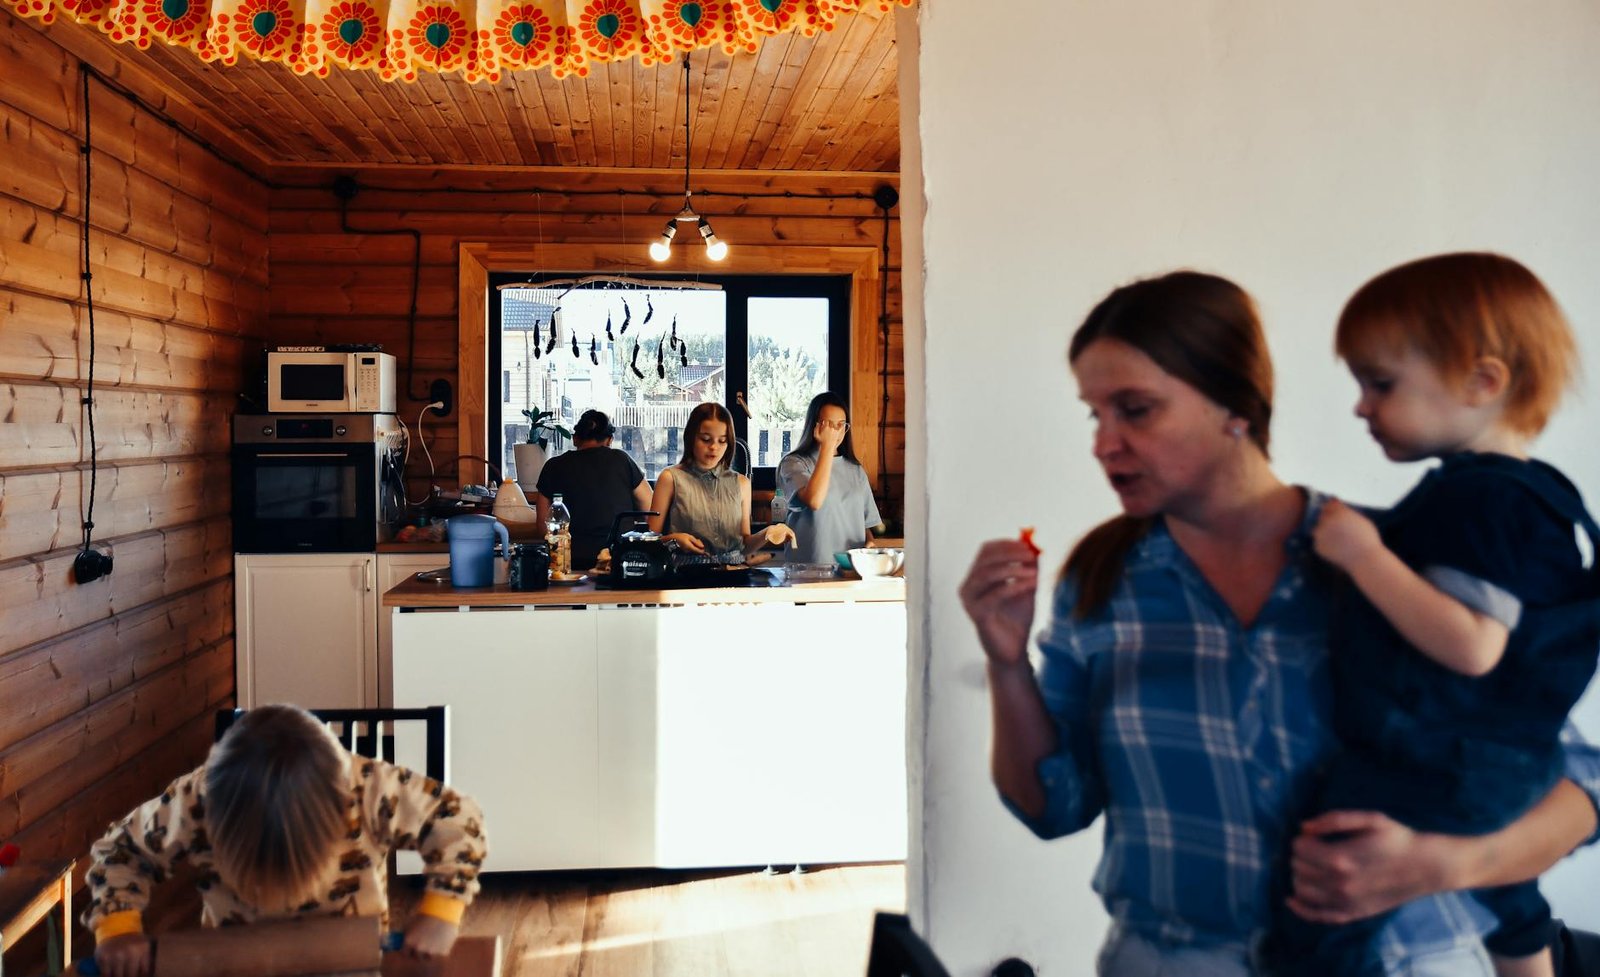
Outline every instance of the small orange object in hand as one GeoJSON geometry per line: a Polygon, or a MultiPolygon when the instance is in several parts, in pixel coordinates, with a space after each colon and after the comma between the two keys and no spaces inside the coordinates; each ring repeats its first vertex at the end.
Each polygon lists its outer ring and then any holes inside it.
{"type": "Polygon", "coordinates": [[[1031,526],[1021,527],[1019,535],[1020,542],[1027,546],[1033,556],[1037,556],[1041,554],[1042,550],[1035,542],[1033,538],[1035,528],[1031,526]]]}

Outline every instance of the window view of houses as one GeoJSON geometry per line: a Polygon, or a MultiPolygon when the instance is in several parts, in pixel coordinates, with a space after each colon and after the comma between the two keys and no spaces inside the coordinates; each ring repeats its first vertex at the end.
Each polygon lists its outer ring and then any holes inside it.
{"type": "MultiPolygon", "coordinates": [[[[750,298],[745,335],[729,338],[728,296],[719,290],[653,289],[551,289],[533,287],[501,289],[501,365],[502,469],[508,478],[516,478],[512,446],[527,439],[530,427],[525,411],[552,410],[550,421],[570,429],[586,409],[606,411],[617,431],[613,445],[630,453],[651,480],[682,458],[682,429],[691,410],[702,401],[722,403],[734,412],[748,412],[747,442],[736,447],[733,462],[740,471],[772,466],[799,442],[806,405],[828,385],[828,300],[823,298],[750,298]],[[730,344],[749,367],[743,406],[729,394],[727,368],[730,344]]],[[[566,437],[543,430],[551,456],[571,447],[566,437]]]]}

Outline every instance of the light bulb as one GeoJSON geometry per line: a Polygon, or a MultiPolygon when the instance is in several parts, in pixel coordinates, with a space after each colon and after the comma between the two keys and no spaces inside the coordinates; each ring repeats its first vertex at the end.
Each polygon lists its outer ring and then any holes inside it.
{"type": "Polygon", "coordinates": [[[728,253],[728,246],[719,240],[704,217],[698,220],[698,230],[707,247],[707,257],[713,261],[722,261],[728,253]]]}
{"type": "Polygon", "coordinates": [[[658,262],[665,262],[670,256],[670,245],[677,231],[676,224],[668,220],[660,237],[649,246],[649,253],[652,259],[658,262]]]}

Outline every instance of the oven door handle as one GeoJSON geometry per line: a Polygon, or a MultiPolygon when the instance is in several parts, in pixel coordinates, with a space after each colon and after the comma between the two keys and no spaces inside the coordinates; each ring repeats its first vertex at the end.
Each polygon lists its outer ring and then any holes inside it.
{"type": "Polygon", "coordinates": [[[263,453],[255,456],[260,460],[267,460],[285,458],[323,458],[348,459],[350,455],[343,453],[263,453]]]}

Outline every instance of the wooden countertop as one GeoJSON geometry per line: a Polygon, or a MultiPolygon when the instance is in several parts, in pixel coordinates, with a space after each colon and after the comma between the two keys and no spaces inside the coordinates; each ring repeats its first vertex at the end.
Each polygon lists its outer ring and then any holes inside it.
{"type": "Polygon", "coordinates": [[[377,544],[376,551],[379,555],[392,554],[433,553],[446,554],[450,551],[448,541],[443,540],[435,541],[430,540],[415,542],[400,542],[390,541],[377,544]]]}
{"type": "Polygon", "coordinates": [[[545,591],[515,591],[504,585],[480,588],[455,588],[446,581],[418,581],[414,575],[385,593],[382,602],[385,607],[533,606],[609,604],[802,603],[839,603],[852,601],[903,602],[905,598],[904,578],[842,578],[777,587],[721,588],[691,588],[639,590],[602,590],[587,581],[574,585],[553,585],[545,591]]]}

